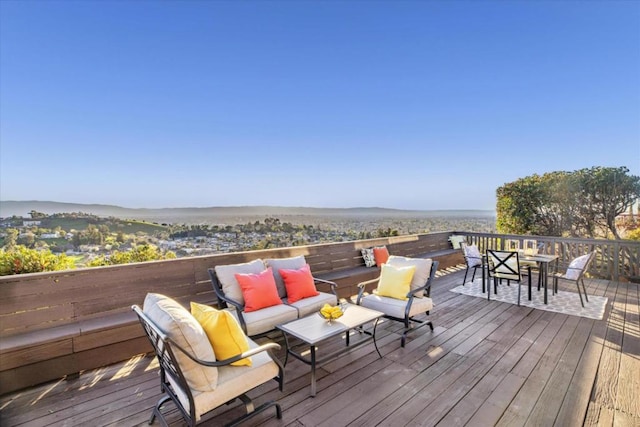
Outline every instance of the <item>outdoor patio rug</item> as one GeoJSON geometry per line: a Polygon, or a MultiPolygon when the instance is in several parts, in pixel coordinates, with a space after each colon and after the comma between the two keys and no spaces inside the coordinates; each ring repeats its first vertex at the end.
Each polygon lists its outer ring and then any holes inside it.
{"type": "MultiPolygon", "coordinates": [[[[548,291],[548,303],[546,306],[543,301],[544,295],[544,289],[538,291],[536,286],[532,286],[532,300],[528,301],[528,288],[526,283],[522,285],[520,305],[542,310],[556,312],[571,315],[600,320],[603,318],[607,302],[607,297],[595,296],[589,295],[589,303],[585,302],[585,307],[581,307],[579,293],[560,291],[554,295],[550,287],[548,291]]],[[[505,283],[499,285],[497,296],[491,289],[491,300],[517,304],[517,284],[512,283],[509,287],[505,283]]],[[[486,299],[488,294],[482,292],[482,279],[476,279],[475,281],[466,283],[465,286],[460,285],[450,290],[453,292],[486,299]]]]}

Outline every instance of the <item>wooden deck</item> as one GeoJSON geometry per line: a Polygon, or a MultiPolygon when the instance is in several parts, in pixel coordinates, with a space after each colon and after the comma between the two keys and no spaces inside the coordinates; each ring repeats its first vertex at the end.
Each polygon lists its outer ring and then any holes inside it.
{"type": "MultiPolygon", "coordinates": [[[[590,294],[608,296],[609,301],[604,320],[599,321],[543,311],[453,293],[448,290],[461,283],[463,271],[455,268],[435,280],[432,294],[436,306],[431,315],[435,328],[433,334],[425,327],[410,335],[405,349],[400,348],[399,323],[386,322],[378,328],[378,343],[383,357],[379,358],[371,345],[362,346],[318,369],[318,396],[309,398],[309,367],[291,358],[286,368],[285,392],[279,393],[275,381],[251,392],[258,403],[267,399],[277,399],[283,407],[283,420],[275,420],[274,411],[263,413],[245,425],[290,426],[374,426],[432,425],[507,426],[539,425],[544,426],[640,426],[640,333],[638,285],[590,279],[587,288],[590,294]]],[[[127,362],[85,373],[79,378],[54,382],[0,397],[0,422],[2,426],[110,425],[127,426],[146,425],[151,409],[160,396],[157,365],[153,358],[140,356],[127,362]]],[[[241,410],[237,404],[218,409],[219,416],[204,425],[219,425],[239,415],[241,410]]],[[[174,410],[170,416],[174,425],[184,425],[174,410]]],[[[337,340],[326,346],[343,345],[337,340]]]]}

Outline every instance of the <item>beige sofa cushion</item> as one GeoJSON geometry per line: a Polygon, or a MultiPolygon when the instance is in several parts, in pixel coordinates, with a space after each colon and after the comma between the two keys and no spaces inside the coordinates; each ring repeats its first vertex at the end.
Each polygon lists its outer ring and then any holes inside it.
{"type": "Polygon", "coordinates": [[[244,305],[244,300],[240,286],[235,276],[236,273],[243,274],[258,274],[266,270],[264,263],[261,259],[256,259],[256,260],[246,263],[226,265],[219,265],[214,268],[217,277],[221,285],[223,292],[227,297],[244,305]]]}
{"type": "MultiPolygon", "coordinates": [[[[143,312],[174,342],[197,358],[206,361],[216,361],[215,355],[206,333],[196,319],[184,307],[174,300],[161,294],[150,293],[146,296],[143,306],[143,312]]],[[[206,367],[196,363],[179,350],[175,348],[175,356],[189,386],[192,390],[205,391],[212,391],[216,389],[218,377],[218,369],[214,367],[206,367]]]]}
{"type": "MultiPolygon", "coordinates": [[[[250,312],[243,312],[243,317],[245,321],[247,330],[246,333],[249,336],[253,336],[273,330],[277,324],[289,322],[298,318],[298,313],[297,309],[289,305],[281,304],[250,312]]],[[[231,313],[237,317],[236,310],[231,310],[231,313]]]]}
{"type": "Polygon", "coordinates": [[[264,260],[267,267],[272,267],[273,273],[280,298],[286,298],[287,294],[285,285],[282,277],[279,272],[280,269],[298,270],[306,265],[306,261],[304,256],[295,256],[297,257],[284,258],[268,259],[264,260]]]}
{"type": "Polygon", "coordinates": [[[302,299],[290,304],[285,299],[285,303],[290,305],[298,310],[298,317],[303,317],[314,312],[319,312],[319,311],[325,303],[334,306],[338,303],[336,296],[331,293],[318,292],[320,293],[316,296],[310,297],[302,299]]]}

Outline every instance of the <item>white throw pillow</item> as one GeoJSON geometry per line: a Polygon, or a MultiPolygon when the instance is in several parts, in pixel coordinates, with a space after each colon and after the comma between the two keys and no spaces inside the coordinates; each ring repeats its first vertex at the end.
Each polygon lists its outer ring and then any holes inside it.
{"type": "Polygon", "coordinates": [[[461,245],[464,251],[465,259],[466,257],[468,267],[472,267],[476,266],[481,265],[482,261],[482,257],[476,245],[461,245]]]}
{"type": "MultiPolygon", "coordinates": [[[[197,358],[202,360],[211,362],[216,360],[213,349],[205,332],[199,322],[193,317],[189,311],[176,301],[169,297],[160,294],[148,293],[143,304],[143,311],[157,326],[163,332],[174,342],[197,358]]],[[[216,367],[206,367],[195,362],[178,349],[174,349],[174,353],[186,380],[191,389],[204,392],[215,390],[219,373],[216,367]]]]}
{"type": "Polygon", "coordinates": [[[589,259],[590,255],[591,254],[587,254],[574,259],[570,264],[566,271],[565,275],[566,279],[577,280],[585,266],[589,259]]]}
{"type": "Polygon", "coordinates": [[[466,236],[461,236],[453,235],[449,237],[449,241],[452,243],[453,249],[459,249],[461,248],[461,244],[466,242],[466,236]]]}

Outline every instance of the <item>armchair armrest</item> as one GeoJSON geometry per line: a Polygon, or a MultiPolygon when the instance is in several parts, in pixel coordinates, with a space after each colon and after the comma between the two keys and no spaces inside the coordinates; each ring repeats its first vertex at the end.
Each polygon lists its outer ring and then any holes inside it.
{"type": "Polygon", "coordinates": [[[357,286],[358,287],[362,289],[368,284],[370,284],[379,281],[380,277],[374,279],[372,279],[358,283],[357,286]]]}
{"type": "Polygon", "coordinates": [[[200,359],[196,357],[173,341],[167,338],[167,339],[171,344],[171,346],[179,349],[183,353],[195,362],[201,365],[211,367],[220,367],[229,365],[232,363],[247,357],[249,357],[262,352],[272,350],[278,350],[282,347],[279,344],[271,342],[259,346],[250,350],[226,359],[217,361],[208,361],[200,359]]]}
{"type": "Polygon", "coordinates": [[[212,285],[214,291],[218,299],[221,303],[219,308],[226,308],[226,305],[231,305],[237,309],[239,313],[244,310],[244,305],[237,301],[230,298],[223,293],[222,287],[217,277],[213,268],[209,268],[208,271],[212,285]]]}
{"type": "Polygon", "coordinates": [[[232,305],[239,312],[245,311],[244,310],[244,305],[234,300],[227,297],[223,294],[217,296],[228,304],[232,305]]]}
{"type": "Polygon", "coordinates": [[[363,295],[365,288],[366,285],[369,284],[379,281],[380,277],[374,279],[372,279],[358,283],[357,285],[359,289],[356,301],[356,304],[359,305],[363,295]]]}
{"type": "Polygon", "coordinates": [[[326,280],[313,277],[314,283],[324,284],[330,286],[330,290],[337,298],[337,284],[334,282],[326,280]]]}
{"type": "Polygon", "coordinates": [[[416,292],[424,291],[426,296],[430,298],[430,292],[431,284],[434,278],[439,265],[439,261],[433,261],[431,268],[430,275],[425,284],[422,286],[409,291],[406,296],[410,300],[414,297],[416,292]]]}

